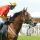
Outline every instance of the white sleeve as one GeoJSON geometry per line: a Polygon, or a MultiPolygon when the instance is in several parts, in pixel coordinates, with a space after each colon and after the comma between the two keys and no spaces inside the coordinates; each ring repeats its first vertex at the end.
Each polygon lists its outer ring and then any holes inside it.
{"type": "Polygon", "coordinates": [[[11,17],[14,15],[13,10],[10,10],[8,14],[7,15],[8,17],[12,16],[11,17]]]}

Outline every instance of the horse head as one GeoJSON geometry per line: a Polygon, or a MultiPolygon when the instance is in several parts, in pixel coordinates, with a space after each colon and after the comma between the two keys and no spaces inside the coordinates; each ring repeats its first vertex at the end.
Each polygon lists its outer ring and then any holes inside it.
{"type": "Polygon", "coordinates": [[[22,12],[22,16],[21,17],[24,23],[25,22],[26,23],[30,20],[31,22],[31,16],[27,11],[27,7],[26,9],[24,8],[22,12]]]}

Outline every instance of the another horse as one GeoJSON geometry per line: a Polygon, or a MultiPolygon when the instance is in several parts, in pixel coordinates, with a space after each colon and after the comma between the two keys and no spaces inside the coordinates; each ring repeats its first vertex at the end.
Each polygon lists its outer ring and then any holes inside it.
{"type": "Polygon", "coordinates": [[[18,34],[22,26],[23,21],[24,23],[28,23],[26,22],[29,21],[31,18],[30,14],[28,13],[26,9],[23,9],[22,11],[15,13],[13,17],[11,17],[9,22],[8,25],[9,23],[8,28],[7,37],[4,39],[2,40],[17,40],[18,34]]]}

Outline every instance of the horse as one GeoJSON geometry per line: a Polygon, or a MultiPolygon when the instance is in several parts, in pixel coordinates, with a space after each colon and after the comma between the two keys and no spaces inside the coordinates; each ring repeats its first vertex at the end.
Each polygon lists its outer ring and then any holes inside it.
{"type": "Polygon", "coordinates": [[[6,27],[8,27],[6,35],[6,38],[2,39],[5,40],[17,40],[18,36],[18,34],[22,26],[23,21],[24,23],[28,23],[26,22],[29,21],[31,18],[30,14],[26,11],[28,10],[24,8],[22,11],[16,13],[11,17],[10,18],[9,23],[8,21],[8,26],[6,27]]]}

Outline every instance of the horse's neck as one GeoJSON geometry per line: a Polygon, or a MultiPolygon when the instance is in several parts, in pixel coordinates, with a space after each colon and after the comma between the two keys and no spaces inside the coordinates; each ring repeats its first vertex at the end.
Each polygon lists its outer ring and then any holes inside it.
{"type": "Polygon", "coordinates": [[[16,33],[18,33],[22,25],[22,21],[19,19],[16,20],[11,24],[10,25],[12,29],[16,31],[16,33]]]}
{"type": "Polygon", "coordinates": [[[16,32],[16,34],[18,34],[21,28],[22,24],[22,22],[20,22],[16,23],[16,26],[14,27],[16,32]]]}
{"type": "Polygon", "coordinates": [[[18,33],[22,25],[23,20],[22,22],[21,17],[21,15],[18,16],[14,19],[15,18],[11,18],[15,20],[12,21],[14,22],[10,23],[10,28],[11,26],[12,30],[15,30],[18,35],[18,33]]]}

